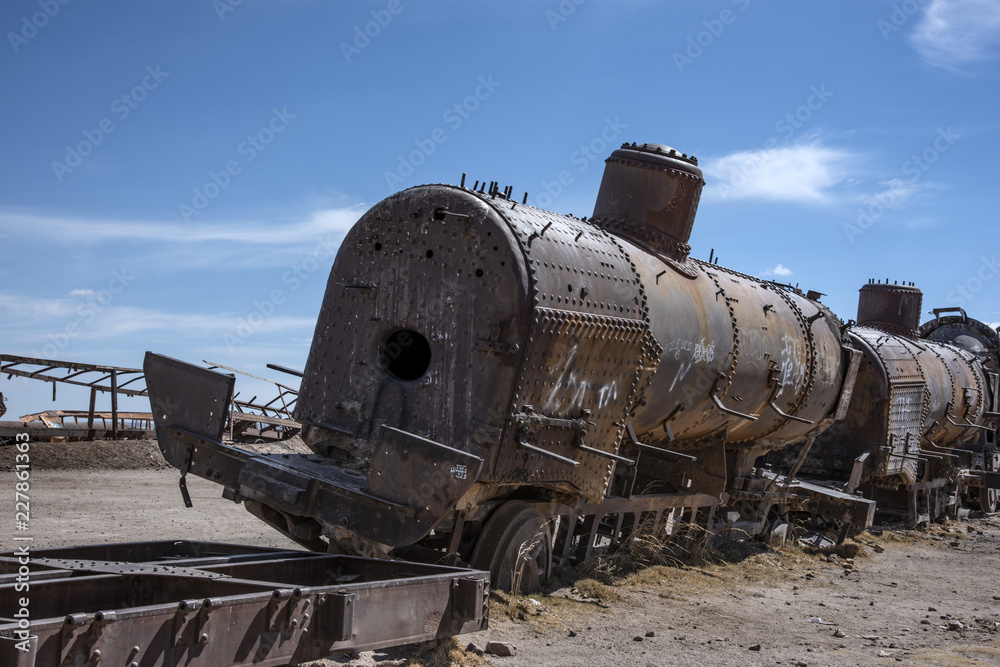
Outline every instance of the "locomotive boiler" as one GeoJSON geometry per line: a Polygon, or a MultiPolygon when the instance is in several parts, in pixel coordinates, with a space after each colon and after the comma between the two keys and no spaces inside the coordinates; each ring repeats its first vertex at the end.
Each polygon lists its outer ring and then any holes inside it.
{"type": "MultiPolygon", "coordinates": [[[[547,212],[518,201],[496,182],[412,187],[373,206],[348,233],[334,261],[301,384],[295,415],[313,455],[251,454],[221,443],[233,378],[147,352],[145,370],[160,446],[182,475],[196,474],[222,483],[225,495],[308,548],[459,562],[492,571],[496,585],[537,587],[554,565],[589,556],[595,547],[624,543],[641,522],[647,530],[696,520],[758,534],[793,507],[863,527],[871,522],[872,501],[818,486],[801,495],[790,484],[818,435],[848,415],[863,351],[818,297],[689,257],[688,242],[704,180],[696,159],[659,144],[626,144],[611,154],[590,220],[547,212]],[[800,454],[783,479],[762,465],[761,455],[801,442],[800,454]]],[[[939,423],[931,437],[943,437],[957,427],[939,423]]],[[[911,447],[915,433],[891,441],[898,447],[911,447]]],[[[970,418],[953,405],[941,414],[970,418]]]]}
{"type": "Polygon", "coordinates": [[[998,509],[997,473],[1000,469],[1000,454],[998,450],[996,421],[1000,415],[1000,378],[997,373],[1000,368],[1000,335],[997,330],[982,322],[969,317],[963,309],[951,307],[932,310],[934,318],[920,326],[920,337],[930,341],[949,343],[975,356],[986,380],[987,397],[987,409],[984,415],[984,422],[994,427],[978,430],[978,437],[954,448],[952,454],[956,457],[952,462],[959,468],[958,497],[971,504],[977,503],[982,511],[992,513],[998,509]]]}
{"type": "MultiPolygon", "coordinates": [[[[297,410],[306,442],[318,453],[352,466],[395,451],[384,440],[420,437],[475,457],[475,489],[440,498],[441,508],[458,502],[460,493],[473,493],[478,504],[523,493],[603,499],[618,465],[642,485],[681,492],[697,477],[699,491],[719,497],[734,476],[747,475],[761,452],[805,438],[834,415],[841,395],[844,357],[838,322],[822,304],[782,287],[688,258],[688,241],[703,180],[695,161],[665,146],[648,144],[622,147],[611,155],[591,221],[552,214],[512,201],[494,185],[486,192],[437,185],[410,189],[379,204],[350,231],[334,265],[305,372],[297,410]]],[[[420,491],[393,479],[391,492],[399,502],[416,502],[420,491]]],[[[380,538],[361,525],[367,539],[380,538]]]]}
{"type": "Polygon", "coordinates": [[[845,492],[858,491],[877,502],[880,513],[900,515],[912,524],[932,520],[947,512],[954,513],[966,486],[981,489],[983,511],[996,510],[996,490],[980,484],[967,470],[996,470],[995,424],[997,393],[997,332],[968,317],[940,319],[941,310],[934,311],[937,318],[919,327],[922,292],[912,284],[871,281],[861,288],[856,325],[848,328],[851,344],[863,353],[848,416],[821,435],[805,462],[801,472],[817,477],[846,480],[845,492]]]}

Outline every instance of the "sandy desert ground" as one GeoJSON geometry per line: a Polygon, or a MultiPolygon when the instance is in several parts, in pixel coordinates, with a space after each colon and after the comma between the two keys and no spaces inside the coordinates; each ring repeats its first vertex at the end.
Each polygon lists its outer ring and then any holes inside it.
{"type": "MultiPolygon", "coordinates": [[[[518,667],[549,665],[1000,665],[1000,517],[984,517],[932,526],[924,531],[885,531],[880,535],[863,535],[851,552],[834,559],[793,546],[747,548],[741,560],[677,567],[650,567],[607,586],[593,579],[566,577],[565,585],[549,594],[514,600],[497,597],[491,607],[491,629],[434,646],[413,646],[330,659],[327,665],[490,664],[518,667]],[[479,656],[464,649],[471,641],[482,647],[493,640],[517,647],[514,657],[479,656]],[[853,555],[853,570],[845,569],[845,557],[853,555]]],[[[188,480],[195,507],[184,509],[177,487],[177,473],[160,459],[152,442],[36,445],[33,451],[32,516],[35,547],[172,538],[211,540],[280,547],[295,546],[236,505],[221,498],[219,486],[197,479],[188,480]]],[[[0,470],[10,470],[11,448],[0,448],[0,470]]]]}

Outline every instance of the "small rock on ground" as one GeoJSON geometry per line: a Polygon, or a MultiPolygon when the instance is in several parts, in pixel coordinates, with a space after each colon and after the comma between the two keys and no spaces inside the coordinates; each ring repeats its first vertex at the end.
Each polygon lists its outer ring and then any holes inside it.
{"type": "Polygon", "coordinates": [[[508,657],[516,655],[516,649],[513,645],[501,642],[492,641],[487,643],[485,648],[485,652],[495,656],[508,657]]]}

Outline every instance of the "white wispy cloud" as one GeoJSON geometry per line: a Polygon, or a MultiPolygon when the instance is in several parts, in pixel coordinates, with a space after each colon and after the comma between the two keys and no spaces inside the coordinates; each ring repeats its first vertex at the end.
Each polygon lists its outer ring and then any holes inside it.
{"type": "Polygon", "coordinates": [[[898,208],[909,202],[921,192],[939,187],[932,183],[893,178],[879,183],[882,188],[869,199],[880,201],[886,208],[898,208]]]}
{"type": "Polygon", "coordinates": [[[9,327],[13,321],[22,326],[29,326],[52,319],[64,318],[72,316],[74,309],[81,301],[67,298],[59,299],[31,298],[31,297],[0,292],[0,311],[5,317],[5,324],[9,327]]]}
{"type": "MultiPolygon", "coordinates": [[[[141,308],[122,307],[110,311],[102,321],[101,326],[93,331],[91,335],[97,337],[131,336],[136,334],[159,331],[184,331],[189,334],[221,334],[235,330],[240,322],[239,317],[234,315],[217,315],[172,313],[141,308]]],[[[262,334],[301,331],[313,332],[316,322],[316,317],[301,317],[273,315],[254,325],[253,332],[262,334]]]]}
{"type": "MultiPolygon", "coordinates": [[[[73,339],[105,339],[130,338],[138,335],[151,336],[159,332],[168,333],[173,340],[179,337],[193,338],[219,336],[236,331],[246,313],[207,314],[174,312],[110,304],[97,309],[94,303],[78,298],[40,298],[0,292],[0,313],[4,313],[6,322],[0,329],[6,341],[31,344],[43,344],[60,332],[68,332],[73,339]]],[[[255,321],[252,330],[253,334],[297,334],[309,337],[315,326],[316,318],[275,314],[255,321]]]]}
{"type": "Polygon", "coordinates": [[[807,203],[827,203],[831,198],[831,189],[840,184],[850,175],[849,166],[855,155],[847,150],[827,147],[816,142],[778,148],[736,152],[717,158],[704,160],[702,168],[707,177],[706,195],[724,199],[753,199],[807,203]]]}
{"type": "Polygon", "coordinates": [[[911,44],[924,60],[931,65],[954,69],[959,65],[972,62],[995,59],[1000,55],[1000,4],[995,0],[931,0],[910,38],[911,44]]]}
{"type": "Polygon", "coordinates": [[[122,218],[75,217],[0,209],[0,229],[10,230],[6,244],[32,243],[40,236],[45,238],[49,253],[69,252],[76,253],[82,248],[100,249],[104,258],[115,264],[154,268],[161,272],[201,269],[224,270],[246,268],[258,269],[291,266],[307,255],[332,259],[346,233],[362,215],[367,205],[359,205],[322,209],[291,219],[255,219],[186,224],[181,221],[133,220],[122,218]]]}
{"type": "Polygon", "coordinates": [[[282,246],[299,245],[313,241],[325,234],[346,232],[357,220],[366,209],[364,204],[354,206],[314,211],[299,220],[237,220],[202,224],[195,222],[187,224],[181,221],[155,221],[58,216],[10,211],[0,211],[0,229],[31,229],[33,233],[45,234],[49,244],[98,244],[110,241],[142,241],[184,245],[215,243],[233,243],[253,245],[282,246]]]}
{"type": "Polygon", "coordinates": [[[765,269],[760,275],[764,277],[787,277],[793,275],[794,272],[790,269],[779,263],[773,267],[765,269]]]}

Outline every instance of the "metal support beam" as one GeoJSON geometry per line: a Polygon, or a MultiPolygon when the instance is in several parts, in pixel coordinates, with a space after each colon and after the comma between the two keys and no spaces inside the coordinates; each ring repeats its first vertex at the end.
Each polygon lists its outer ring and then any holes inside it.
{"type": "Polygon", "coordinates": [[[87,427],[89,433],[88,438],[93,440],[94,434],[94,417],[96,402],[96,398],[97,388],[91,388],[89,408],[88,414],[87,427]]]}
{"type": "Polygon", "coordinates": [[[112,421],[112,439],[117,439],[118,435],[118,399],[117,370],[112,370],[110,374],[111,386],[112,421]]]}

